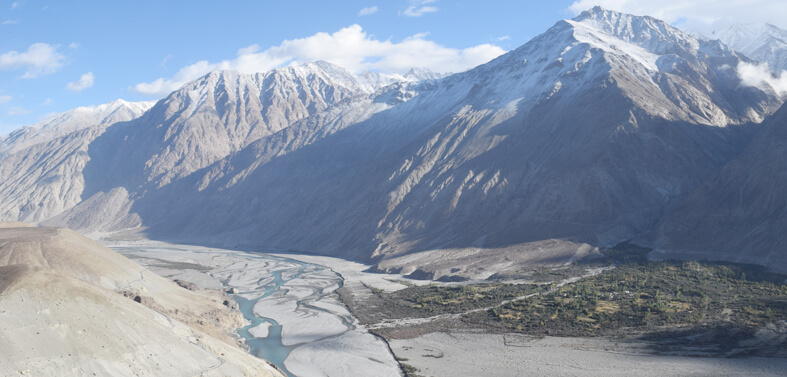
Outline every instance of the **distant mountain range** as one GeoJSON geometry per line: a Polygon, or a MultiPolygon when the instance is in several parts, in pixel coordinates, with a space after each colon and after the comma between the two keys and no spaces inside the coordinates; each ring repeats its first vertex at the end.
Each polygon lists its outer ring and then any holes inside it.
{"type": "Polygon", "coordinates": [[[185,242],[293,249],[379,262],[382,269],[398,269],[434,278],[449,275],[481,277],[525,263],[563,263],[586,255],[590,250],[632,240],[673,256],[770,263],[787,261],[787,253],[772,248],[784,237],[779,226],[787,217],[768,206],[787,202],[787,196],[758,174],[780,172],[783,119],[782,100],[773,89],[743,86],[734,66],[749,60],[718,40],[698,39],[652,17],[637,17],[596,7],[557,24],[521,47],[475,69],[447,76],[415,70],[406,75],[354,74],[332,64],[319,62],[251,75],[230,71],[213,72],[180,88],[142,114],[111,125],[88,125],[26,145],[10,143],[0,161],[0,219],[66,226],[95,234],[135,229],[153,238],[185,242]]]}
{"type": "Polygon", "coordinates": [[[75,131],[94,125],[105,126],[137,118],[152,107],[155,103],[154,101],[144,102],[127,102],[121,99],[102,105],[86,107],[80,107],[63,113],[52,115],[45,120],[34,125],[22,127],[8,134],[0,137],[0,156],[22,150],[32,145],[37,144],[66,135],[75,131]]]}
{"type": "Polygon", "coordinates": [[[741,52],[751,59],[768,64],[770,68],[777,72],[787,69],[787,31],[770,24],[737,24],[724,31],[717,36],[721,41],[737,51],[741,52]]]}

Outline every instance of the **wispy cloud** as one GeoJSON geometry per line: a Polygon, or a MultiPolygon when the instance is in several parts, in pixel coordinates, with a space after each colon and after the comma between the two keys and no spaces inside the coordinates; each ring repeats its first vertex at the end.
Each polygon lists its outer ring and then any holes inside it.
{"type": "Polygon", "coordinates": [[[0,103],[5,103],[11,101],[13,98],[11,96],[7,95],[0,95],[0,103]]]}
{"type": "Polygon", "coordinates": [[[27,51],[22,52],[12,51],[0,55],[0,70],[13,70],[25,67],[26,71],[22,78],[34,78],[43,75],[51,74],[57,71],[63,64],[64,56],[57,52],[57,46],[44,43],[35,43],[28,48],[27,51]]]}
{"type": "Polygon", "coordinates": [[[13,1],[10,7],[12,9],[16,9],[20,7],[23,3],[24,2],[18,1],[14,2],[13,1]]]}
{"type": "Polygon", "coordinates": [[[70,82],[66,85],[66,89],[70,91],[78,92],[93,86],[95,77],[91,71],[87,73],[82,75],[79,80],[74,82],[70,82]]]}
{"type": "Polygon", "coordinates": [[[2,22],[2,25],[12,25],[17,24],[20,22],[17,20],[6,20],[2,22]]]}
{"type": "Polygon", "coordinates": [[[80,45],[79,43],[73,42],[69,44],[69,48],[74,49],[78,48],[80,45]]]}
{"type": "Polygon", "coordinates": [[[160,66],[166,70],[168,70],[167,63],[172,57],[172,55],[171,54],[167,54],[169,55],[165,56],[160,64],[160,66]]]}
{"type": "Polygon", "coordinates": [[[787,96],[787,71],[783,71],[778,75],[771,71],[767,63],[752,63],[740,62],[737,67],[737,71],[743,85],[757,87],[763,89],[771,88],[783,97],[787,96]]]}
{"type": "Polygon", "coordinates": [[[9,110],[6,114],[6,116],[12,116],[23,115],[31,113],[31,111],[20,107],[13,107],[9,109],[9,110]]]}
{"type": "Polygon", "coordinates": [[[359,11],[358,16],[364,16],[371,15],[377,12],[378,11],[378,7],[377,6],[374,6],[370,7],[364,8],[359,11]]]}
{"type": "Polygon", "coordinates": [[[511,37],[507,35],[503,36],[501,36],[496,38],[497,41],[502,41],[509,40],[511,37]]]}
{"type": "Polygon", "coordinates": [[[436,2],[438,0],[408,0],[409,6],[401,13],[410,17],[420,17],[427,13],[437,12],[438,8],[434,6],[428,5],[436,2]]]}
{"type": "Polygon", "coordinates": [[[51,104],[52,104],[53,100],[50,98],[46,98],[45,100],[38,104],[41,106],[47,106],[51,104]]]}
{"type": "Polygon", "coordinates": [[[163,96],[177,89],[184,84],[214,70],[230,69],[248,73],[263,72],[277,67],[320,60],[331,62],[355,72],[370,70],[393,73],[402,73],[414,67],[428,68],[438,72],[460,72],[486,62],[504,53],[502,48],[489,44],[484,44],[462,49],[449,48],[425,39],[425,34],[414,35],[399,42],[388,40],[379,40],[369,36],[359,25],[353,25],[331,34],[319,33],[302,39],[286,40],[279,45],[261,51],[259,46],[253,45],[239,50],[235,59],[217,62],[201,61],[183,68],[170,78],[160,78],[154,81],[135,85],[131,90],[137,93],[154,96],[163,96]]]}

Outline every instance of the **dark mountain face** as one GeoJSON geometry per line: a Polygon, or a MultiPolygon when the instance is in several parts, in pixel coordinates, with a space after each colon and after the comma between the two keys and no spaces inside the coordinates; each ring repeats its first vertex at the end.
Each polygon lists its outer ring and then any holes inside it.
{"type": "Polygon", "coordinates": [[[676,205],[654,230],[637,241],[662,249],[658,255],[671,258],[710,258],[745,263],[763,264],[782,272],[787,271],[787,255],[782,250],[787,241],[787,196],[783,195],[787,182],[787,107],[783,107],[765,122],[761,131],[741,154],[729,162],[717,173],[711,176],[676,205]]]}
{"type": "Polygon", "coordinates": [[[599,247],[631,239],[652,230],[681,198],[697,189],[743,150],[760,127],[758,123],[782,103],[773,92],[742,86],[734,68],[743,58],[717,41],[699,41],[660,21],[593,8],[573,20],[563,21],[518,49],[465,73],[422,81],[400,80],[384,87],[368,85],[388,79],[357,77],[325,63],[254,76],[215,72],[175,92],[137,120],[111,127],[88,146],[89,162],[80,173],[86,182],[81,203],[45,222],[88,230],[116,230],[141,224],[152,238],[192,242],[237,244],[295,249],[369,260],[406,260],[400,264],[425,264],[460,256],[509,262],[564,262],[588,250],[581,243],[599,247]],[[576,246],[542,254],[544,242],[556,239],[576,246]]]}

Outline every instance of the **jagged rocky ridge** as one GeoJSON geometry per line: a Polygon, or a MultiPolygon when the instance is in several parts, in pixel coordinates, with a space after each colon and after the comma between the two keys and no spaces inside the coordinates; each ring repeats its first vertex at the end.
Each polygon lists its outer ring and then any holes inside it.
{"type": "MultiPolygon", "coordinates": [[[[143,226],[150,237],[191,242],[237,244],[295,249],[386,262],[385,269],[422,267],[432,277],[447,273],[483,274],[484,265],[504,269],[518,263],[561,262],[588,252],[581,244],[605,247],[652,231],[676,203],[713,176],[742,151],[760,128],[758,124],[782,103],[774,91],[742,86],[734,68],[744,58],[718,41],[698,40],[660,21],[594,8],[571,20],[562,21],[527,44],[475,69],[443,78],[427,76],[427,80],[355,76],[325,62],[252,75],[216,71],[176,91],[139,118],[111,126],[103,134],[82,136],[89,159],[72,179],[84,179],[81,202],[62,206],[63,213],[40,215],[34,219],[93,232],[143,226]],[[447,257],[455,266],[437,271],[447,257]]],[[[17,201],[2,213],[5,218],[20,217],[21,209],[36,203],[17,201]]],[[[708,256],[726,258],[726,254],[708,250],[708,256]]]]}

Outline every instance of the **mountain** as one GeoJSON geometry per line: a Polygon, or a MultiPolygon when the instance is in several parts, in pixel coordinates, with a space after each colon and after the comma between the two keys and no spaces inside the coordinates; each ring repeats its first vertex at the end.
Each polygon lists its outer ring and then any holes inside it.
{"type": "Polygon", "coordinates": [[[0,357],[0,366],[5,373],[24,374],[68,375],[79,369],[79,375],[136,376],[140,375],[203,376],[282,376],[272,367],[235,346],[235,340],[227,335],[244,322],[242,316],[222,305],[225,296],[210,291],[190,291],[141,267],[109,249],[70,230],[32,227],[0,222],[0,316],[5,324],[0,331],[0,345],[5,350],[0,357]]]}
{"type": "Polygon", "coordinates": [[[63,113],[52,115],[45,120],[36,124],[20,128],[7,135],[0,137],[0,155],[14,153],[35,144],[44,142],[76,131],[87,127],[96,125],[105,126],[137,118],[153,106],[155,102],[129,102],[119,99],[109,103],[96,106],[80,107],[63,113]]]}
{"type": "MultiPolygon", "coordinates": [[[[93,142],[97,137],[116,138],[117,143],[109,147],[119,149],[103,152],[110,157],[99,162],[115,167],[106,178],[110,185],[134,181],[136,190],[144,182],[155,186],[165,184],[175,176],[183,176],[216,161],[262,137],[279,131],[299,119],[338,103],[346,98],[375,91],[382,84],[366,82],[343,69],[323,62],[316,62],[297,67],[289,67],[255,75],[247,75],[229,71],[215,72],[185,86],[151,108],[151,103],[128,103],[120,101],[92,108],[79,108],[54,117],[49,121],[13,132],[0,143],[0,172],[6,179],[0,183],[0,220],[14,220],[38,222],[56,215],[90,197],[99,182],[85,182],[83,170],[89,158],[88,148],[94,157],[103,144],[93,142]],[[115,125],[107,131],[108,121],[115,125]]],[[[133,217],[109,220],[114,214],[99,210],[96,215],[106,231],[129,227],[139,222],[133,217]]],[[[383,83],[413,80],[405,77],[376,74],[383,83]]],[[[114,206],[124,208],[123,194],[108,199],[114,206]]]]}
{"type": "Polygon", "coordinates": [[[735,50],[741,52],[751,59],[762,62],[768,63],[769,67],[776,72],[787,70],[787,31],[770,24],[737,24],[718,34],[718,39],[735,50]]]}
{"type": "MultiPolygon", "coordinates": [[[[61,205],[62,212],[35,210],[62,197],[52,189],[45,198],[11,197],[1,190],[4,219],[32,218],[45,224],[66,226],[94,233],[134,228],[153,238],[177,241],[295,249],[373,261],[381,268],[437,278],[446,275],[482,278],[523,263],[563,263],[651,231],[675,203],[715,174],[746,147],[764,120],[782,104],[775,91],[743,86],[734,66],[746,59],[718,41],[699,40],[657,19],[622,14],[596,7],[571,20],[563,20],[526,44],[478,68],[441,78],[413,71],[410,79],[394,79],[370,72],[356,76],[328,63],[314,63],[251,75],[228,71],[214,72],[182,87],[135,120],[112,125],[102,133],[81,136],[87,161],[64,180],[83,183],[80,200],[61,205]]],[[[31,158],[21,154],[0,164],[16,165],[31,158]]],[[[36,152],[42,163],[54,145],[36,152]]],[[[31,178],[30,188],[44,181],[31,178]]]]}
{"type": "Polygon", "coordinates": [[[397,79],[392,77],[374,82],[364,80],[337,66],[324,62],[316,62],[299,66],[276,69],[268,72],[250,75],[231,71],[215,71],[187,85],[162,100],[143,116],[125,125],[113,127],[92,147],[100,162],[111,176],[103,177],[110,185],[150,185],[160,187],[194,172],[239,151],[259,139],[281,131],[297,121],[341,104],[354,96],[371,94],[381,86],[397,79]]]}
{"type": "Polygon", "coordinates": [[[0,175],[3,179],[0,183],[0,220],[16,220],[33,222],[53,216],[80,202],[85,183],[80,174],[87,161],[87,149],[90,142],[110,125],[138,118],[153,106],[153,102],[127,102],[120,99],[103,105],[77,108],[51,117],[35,125],[23,127],[14,131],[0,139],[0,175]]]}
{"type": "Polygon", "coordinates": [[[781,249],[787,241],[787,197],[783,194],[787,179],[787,105],[783,107],[765,122],[762,130],[740,155],[729,162],[717,173],[710,177],[675,206],[654,231],[637,241],[658,249],[661,258],[704,258],[711,254],[713,258],[742,263],[763,264],[783,273],[787,273],[787,255],[781,249]]]}

